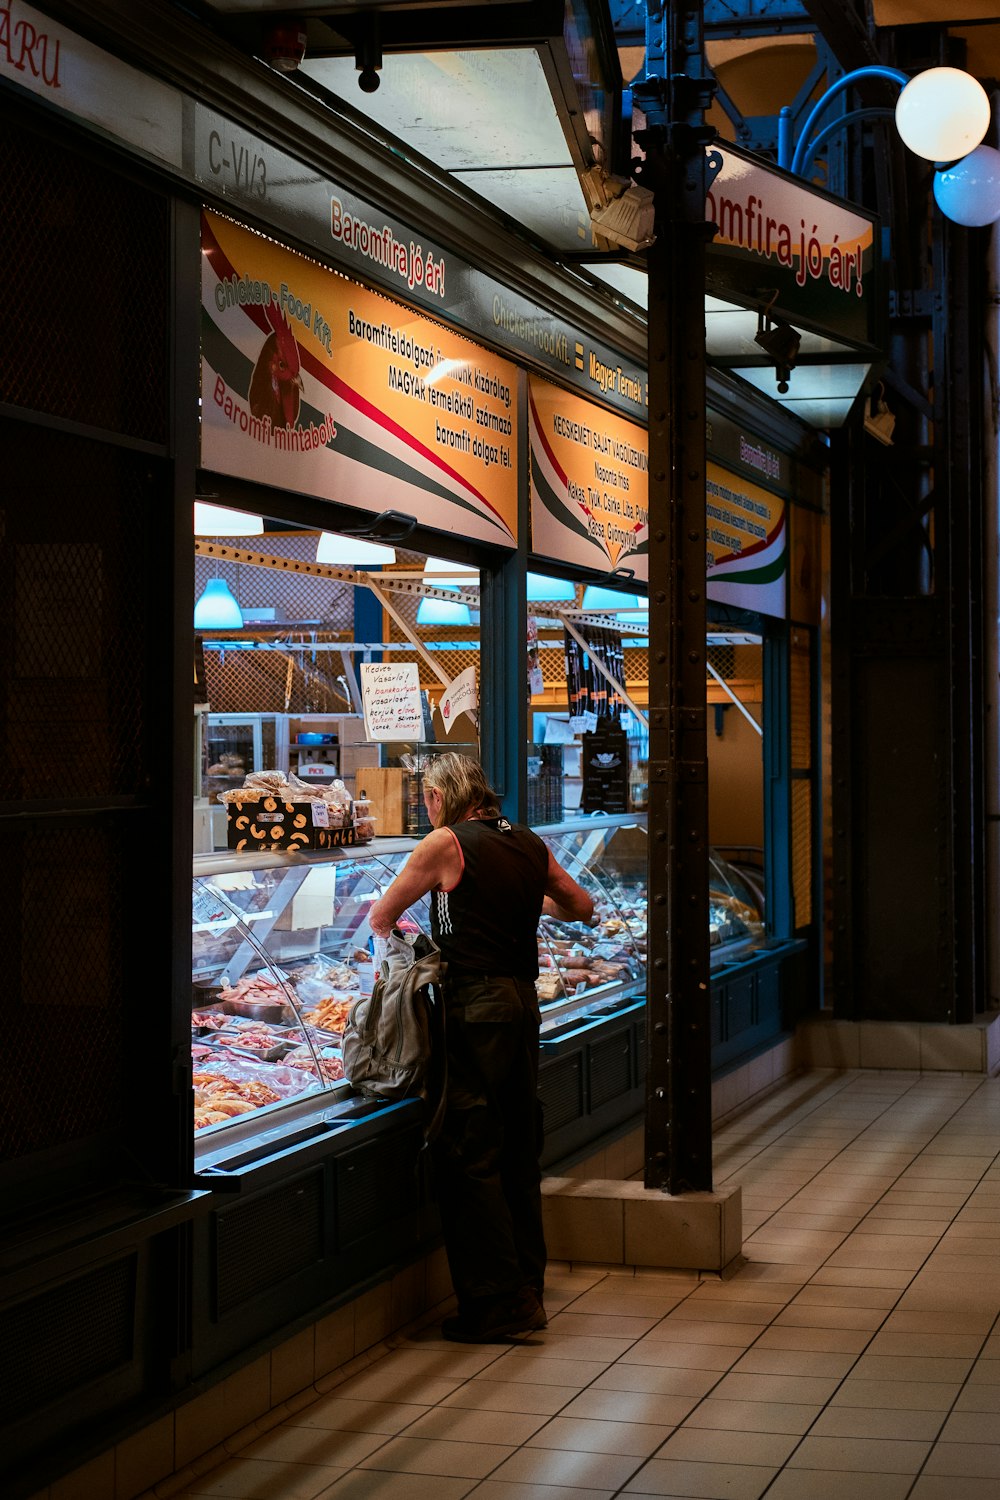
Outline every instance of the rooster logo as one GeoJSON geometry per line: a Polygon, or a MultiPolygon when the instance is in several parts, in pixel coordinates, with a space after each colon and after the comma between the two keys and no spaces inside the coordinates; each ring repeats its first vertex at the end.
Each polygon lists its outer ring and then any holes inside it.
{"type": "Polygon", "coordinates": [[[273,301],[265,307],[265,315],[273,331],[265,339],[253,371],[249,392],[249,404],[253,416],[262,420],[269,419],[272,428],[293,428],[297,421],[303,387],[298,346],[288,323],[279,307],[273,301]]]}

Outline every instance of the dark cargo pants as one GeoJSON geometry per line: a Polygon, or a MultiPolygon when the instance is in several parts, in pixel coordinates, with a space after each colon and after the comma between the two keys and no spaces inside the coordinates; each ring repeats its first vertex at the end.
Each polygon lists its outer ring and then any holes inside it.
{"type": "Polygon", "coordinates": [[[447,1101],[442,1129],[434,1145],[435,1178],[448,1259],[460,1312],[466,1313],[531,1285],[541,1297],[546,1259],[540,1189],[541,1108],[537,1099],[539,1011],[534,984],[527,980],[450,974],[445,984],[448,1073],[447,1101]]]}

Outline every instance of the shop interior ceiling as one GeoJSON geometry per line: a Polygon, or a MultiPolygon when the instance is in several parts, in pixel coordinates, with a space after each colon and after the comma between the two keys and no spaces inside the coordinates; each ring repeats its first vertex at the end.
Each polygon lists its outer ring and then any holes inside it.
{"type": "MultiPolygon", "coordinates": [[[[594,163],[625,170],[614,143],[617,88],[643,72],[645,5],[639,0],[487,0],[471,5],[445,0],[297,0],[205,0],[201,12],[243,52],[266,57],[269,49],[288,47],[288,17],[297,16],[306,37],[305,58],[287,76],[338,110],[371,120],[404,152],[445,172],[490,211],[499,210],[555,256],[579,265],[595,252],[591,221],[579,175],[594,163]]],[[[744,117],[772,115],[794,98],[815,63],[814,35],[819,34],[847,69],[857,64],[849,54],[860,23],[848,0],[705,0],[707,59],[744,117]]],[[[708,359],[738,374],[817,429],[842,425],[860,391],[875,379],[869,364],[837,341],[803,329],[794,381],[785,395],[778,391],[756,342],[758,310],[706,296],[708,359]]],[[[868,0],[874,27],[934,25],[966,43],[968,70],[985,79],[1000,76],[1000,21],[994,0],[868,0]]],[[[647,280],[639,256],[605,257],[587,262],[587,271],[644,317],[647,280]]],[[[733,124],[717,103],[709,118],[723,139],[733,139],[733,124]]]]}

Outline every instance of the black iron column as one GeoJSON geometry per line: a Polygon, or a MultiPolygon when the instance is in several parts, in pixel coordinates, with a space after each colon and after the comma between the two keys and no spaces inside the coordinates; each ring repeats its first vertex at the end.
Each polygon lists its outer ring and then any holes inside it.
{"type": "Polygon", "coordinates": [[[705,113],[715,89],[703,59],[703,6],[700,0],[665,4],[647,0],[647,78],[632,91],[646,122],[634,135],[646,156],[635,176],[656,194],[656,242],[647,252],[649,285],[649,462],[650,545],[648,974],[646,1064],[645,1186],[675,1193],[712,1187],[706,701],[705,379],[706,375],[704,310],[707,178],[705,113]]]}

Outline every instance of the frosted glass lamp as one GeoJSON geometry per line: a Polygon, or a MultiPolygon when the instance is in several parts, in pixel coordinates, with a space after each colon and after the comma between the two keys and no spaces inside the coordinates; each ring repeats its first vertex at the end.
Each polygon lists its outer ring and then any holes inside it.
{"type": "Polygon", "coordinates": [[[421,599],[418,605],[416,620],[418,625],[444,625],[467,626],[472,623],[471,611],[468,605],[458,600],[454,601],[428,597],[421,599]]]}
{"type": "Polygon", "coordinates": [[[361,566],[384,566],[396,563],[395,549],[360,538],[321,532],[318,543],[316,557],[317,563],[346,567],[361,566]]]}
{"type": "Polygon", "coordinates": [[[222,536],[226,535],[241,536],[262,534],[264,530],[263,517],[239,510],[195,500],[194,505],[194,535],[222,536]]]}
{"type": "Polygon", "coordinates": [[[215,577],[208,581],[202,594],[196,603],[194,613],[194,629],[199,630],[242,630],[244,623],[240,606],[223,578],[215,577]]]}
{"type": "Polygon", "coordinates": [[[934,162],[954,162],[966,155],[981,143],[989,127],[991,114],[989,97],[976,79],[962,70],[938,66],[919,73],[902,89],[896,105],[895,121],[898,132],[905,145],[918,156],[934,162]]]}
{"type": "Polygon", "coordinates": [[[987,226],[1000,218],[1000,151],[986,145],[980,145],[959,161],[935,173],[933,185],[934,197],[943,214],[954,222],[967,227],[987,226]]]}

